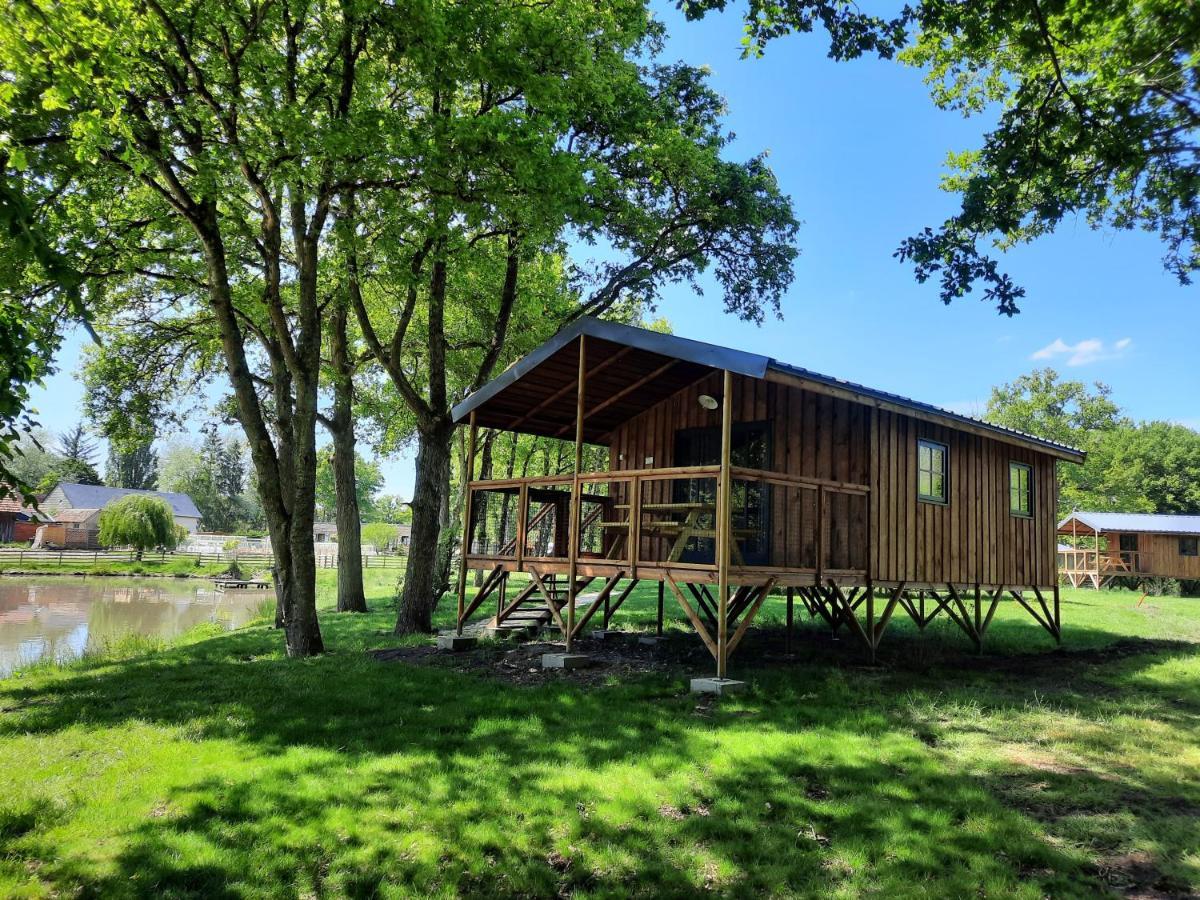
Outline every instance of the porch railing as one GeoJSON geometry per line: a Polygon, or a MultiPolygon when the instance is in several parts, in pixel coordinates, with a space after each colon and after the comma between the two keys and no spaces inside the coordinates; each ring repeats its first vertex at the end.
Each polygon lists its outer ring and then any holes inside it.
{"type": "Polygon", "coordinates": [[[1061,567],[1064,573],[1074,573],[1113,575],[1144,573],[1143,556],[1139,551],[1100,550],[1094,549],[1066,549],[1058,551],[1063,563],[1061,567]]]}
{"type": "MultiPolygon", "coordinates": [[[[613,564],[634,572],[643,567],[715,572],[723,528],[731,529],[731,571],[772,570],[822,573],[863,572],[867,565],[867,486],[738,467],[732,467],[730,517],[724,522],[718,521],[716,500],[720,466],[696,466],[580,474],[580,523],[576,553],[580,565],[613,564]]],[[[549,562],[562,563],[569,559],[572,475],[472,481],[468,538],[468,564],[549,562]]]]}

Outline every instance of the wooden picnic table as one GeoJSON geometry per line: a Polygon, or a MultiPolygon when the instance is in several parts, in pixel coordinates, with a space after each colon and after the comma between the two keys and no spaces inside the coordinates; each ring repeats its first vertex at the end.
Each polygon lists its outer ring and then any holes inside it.
{"type": "MultiPolygon", "coordinates": [[[[654,520],[643,523],[641,532],[653,534],[665,538],[674,538],[667,556],[667,562],[679,562],[690,540],[694,538],[717,538],[716,528],[701,527],[700,520],[707,513],[716,516],[716,503],[697,501],[672,502],[645,503],[640,506],[643,513],[683,513],[682,521],[674,519],[654,520]]],[[[733,529],[734,540],[730,543],[731,561],[736,567],[745,565],[739,542],[756,535],[757,531],[753,529],[733,529]]],[[[601,522],[601,526],[628,531],[629,522],[601,522]]],[[[630,504],[616,504],[613,509],[630,509],[630,504]]]]}

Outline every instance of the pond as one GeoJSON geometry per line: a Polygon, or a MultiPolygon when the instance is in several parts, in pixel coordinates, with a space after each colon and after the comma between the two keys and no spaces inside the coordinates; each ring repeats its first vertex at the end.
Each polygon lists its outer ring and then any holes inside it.
{"type": "Polygon", "coordinates": [[[273,600],[273,592],[260,591],[216,592],[211,581],[201,579],[39,576],[1,576],[0,581],[0,679],[17,667],[47,657],[62,661],[71,659],[123,636],[138,634],[170,639],[199,624],[214,622],[233,629],[256,617],[262,604],[273,600]]]}

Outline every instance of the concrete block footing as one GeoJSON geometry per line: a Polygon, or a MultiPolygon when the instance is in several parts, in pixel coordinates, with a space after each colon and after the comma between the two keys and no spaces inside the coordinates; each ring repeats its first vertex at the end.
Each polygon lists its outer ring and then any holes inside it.
{"type": "Polygon", "coordinates": [[[453,633],[444,633],[437,636],[437,648],[440,650],[446,650],[458,652],[474,648],[477,644],[478,638],[474,636],[460,635],[453,633]]]}
{"type": "Polygon", "coordinates": [[[592,663],[591,658],[585,654],[569,653],[548,653],[542,655],[542,668],[547,669],[564,669],[569,670],[587,667],[592,663]]]}
{"type": "Polygon", "coordinates": [[[703,677],[691,679],[690,686],[691,693],[723,695],[740,692],[746,688],[746,682],[726,678],[703,677]]]}

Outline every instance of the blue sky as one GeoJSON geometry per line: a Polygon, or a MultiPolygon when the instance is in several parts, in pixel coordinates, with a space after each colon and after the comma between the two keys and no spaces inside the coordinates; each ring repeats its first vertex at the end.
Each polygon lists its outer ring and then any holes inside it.
{"type": "MultiPolygon", "coordinates": [[[[830,63],[821,35],[796,36],[772,43],[761,60],[740,59],[741,21],[732,13],[689,24],[670,6],[658,4],[671,35],[664,57],[710,66],[713,84],[728,99],[728,126],[737,136],[729,155],[742,158],[764,151],[803,223],[795,282],[784,303],[784,319],[758,327],[724,316],[715,286],[700,297],[682,287],[670,289],[659,308],[680,335],[757,352],[812,369],[970,413],[980,412],[992,386],[1048,364],[1069,377],[1111,384],[1116,401],[1137,418],[1169,419],[1200,427],[1200,368],[1194,361],[1200,316],[1195,287],[1182,287],[1161,268],[1161,246],[1152,234],[1092,231],[1085,222],[1064,224],[1058,234],[1004,255],[1005,268],[1027,291],[1020,315],[1009,320],[970,296],[943,307],[934,284],[917,285],[910,270],[891,257],[901,239],[953,213],[955,199],[937,189],[947,151],[977,147],[985,123],[934,109],[918,71],[880,62],[830,63]]],[[[78,420],[81,392],[72,372],[80,351],[77,337],[68,342],[60,359],[61,372],[34,396],[41,423],[59,432],[78,420]]],[[[401,456],[385,462],[386,491],[409,496],[412,482],[412,459],[401,456]]]]}

